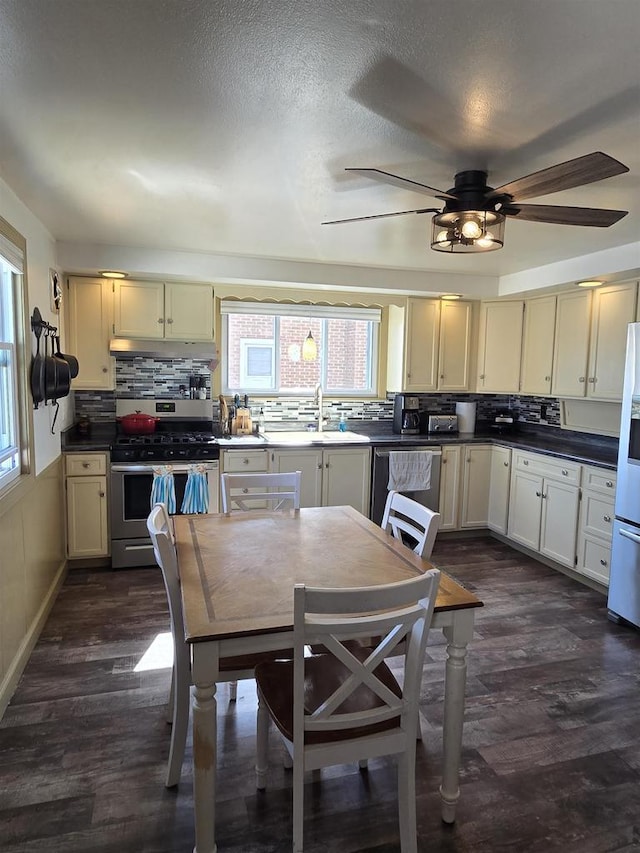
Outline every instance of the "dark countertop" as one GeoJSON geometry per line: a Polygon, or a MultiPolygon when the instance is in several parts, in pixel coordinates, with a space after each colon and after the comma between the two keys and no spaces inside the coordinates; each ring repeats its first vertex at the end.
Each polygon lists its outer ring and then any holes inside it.
{"type": "MultiPolygon", "coordinates": [[[[392,433],[390,421],[351,421],[348,425],[350,430],[368,436],[369,442],[346,442],[342,445],[337,439],[326,443],[330,446],[415,447],[477,443],[491,443],[528,451],[543,453],[568,460],[615,470],[617,466],[618,439],[601,436],[592,436],[551,427],[538,427],[522,426],[517,432],[501,434],[481,425],[475,433],[437,434],[410,436],[402,436],[392,433]]],[[[109,451],[116,436],[116,422],[93,423],[88,434],[80,435],[75,425],[62,432],[62,452],[75,452],[109,451]]],[[[233,442],[225,442],[224,449],[275,448],[294,448],[290,441],[279,444],[273,436],[268,442],[257,436],[254,443],[245,438],[234,447],[233,442]]],[[[271,435],[278,432],[278,426],[293,429],[291,424],[282,425],[268,424],[271,435]]],[[[315,442],[313,446],[317,447],[319,442],[315,442]]]]}

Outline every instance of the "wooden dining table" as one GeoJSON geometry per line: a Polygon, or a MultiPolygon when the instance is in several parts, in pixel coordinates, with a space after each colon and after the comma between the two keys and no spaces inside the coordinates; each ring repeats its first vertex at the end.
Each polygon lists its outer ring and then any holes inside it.
{"type": "MultiPolygon", "coordinates": [[[[293,641],[293,589],[296,582],[321,587],[355,587],[391,583],[413,576],[432,566],[350,506],[331,506],[280,512],[241,512],[229,515],[182,515],[174,518],[186,636],[191,648],[192,680],[195,845],[194,853],[215,853],[216,689],[219,657],[291,648],[293,641]]],[[[442,820],[453,823],[459,794],[459,775],[465,696],[467,646],[472,638],[475,611],[483,602],[442,572],[432,626],[442,630],[447,640],[445,679],[441,797],[442,820]]]]}

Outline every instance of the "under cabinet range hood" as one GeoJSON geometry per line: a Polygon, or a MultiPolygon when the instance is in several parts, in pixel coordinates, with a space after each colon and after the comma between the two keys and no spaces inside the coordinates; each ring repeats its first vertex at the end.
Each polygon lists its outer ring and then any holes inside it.
{"type": "Polygon", "coordinates": [[[169,359],[178,358],[192,358],[206,360],[217,360],[217,349],[215,343],[211,341],[198,341],[192,342],[161,339],[147,339],[111,338],[109,347],[111,355],[130,356],[145,356],[169,359]]]}

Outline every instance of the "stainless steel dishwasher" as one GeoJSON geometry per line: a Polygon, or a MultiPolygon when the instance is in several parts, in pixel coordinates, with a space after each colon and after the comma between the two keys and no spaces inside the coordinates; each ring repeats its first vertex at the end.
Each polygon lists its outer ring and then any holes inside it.
{"type": "MultiPolygon", "coordinates": [[[[371,511],[370,516],[373,521],[379,525],[381,523],[388,492],[389,468],[389,450],[378,448],[374,450],[373,459],[371,511]]],[[[435,511],[439,510],[440,475],[441,463],[441,446],[406,447],[401,450],[427,452],[432,455],[431,466],[430,488],[427,490],[402,492],[411,498],[435,511]]]]}

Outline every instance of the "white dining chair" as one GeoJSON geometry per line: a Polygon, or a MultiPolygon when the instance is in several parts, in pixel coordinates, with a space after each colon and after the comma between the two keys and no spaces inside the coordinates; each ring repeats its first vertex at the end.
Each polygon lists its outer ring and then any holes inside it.
{"type": "MultiPolygon", "coordinates": [[[[177,558],[171,521],[164,504],[155,504],[147,518],[147,528],[153,543],[155,558],[162,571],[168,601],[174,652],[170,699],[172,727],[168,766],[165,784],[169,788],[179,783],[184,756],[189,719],[191,678],[190,651],[185,636],[177,558]]],[[[219,682],[231,682],[232,688],[238,680],[254,677],[255,664],[273,659],[273,652],[224,658],[219,659],[219,682]]]]}
{"type": "Polygon", "coordinates": [[[382,529],[409,545],[416,554],[426,559],[430,557],[433,549],[441,518],[440,513],[436,512],[395,490],[391,490],[388,494],[381,524],[382,529]],[[410,543],[406,543],[406,536],[410,539],[410,543]]]}
{"type": "Polygon", "coordinates": [[[222,507],[223,513],[230,514],[234,509],[245,511],[255,508],[249,505],[254,502],[258,502],[261,507],[275,511],[288,508],[299,510],[300,506],[301,476],[301,471],[276,473],[223,473],[221,477],[222,507]]]}
{"type": "Polygon", "coordinates": [[[258,704],[256,781],[258,789],[266,788],[269,722],[272,718],[293,761],[293,853],[303,852],[304,774],[308,770],[388,755],[398,756],[398,792],[401,853],[413,853],[417,850],[415,780],[416,728],[423,661],[440,577],[438,569],[431,569],[422,575],[393,584],[353,589],[316,589],[299,584],[294,587],[294,661],[277,661],[257,665],[258,704]],[[373,631],[380,639],[375,649],[349,645],[346,638],[369,637],[373,631]],[[397,679],[384,661],[401,642],[403,646],[397,679]],[[305,656],[305,646],[318,642],[328,650],[323,655],[305,656]]]}

